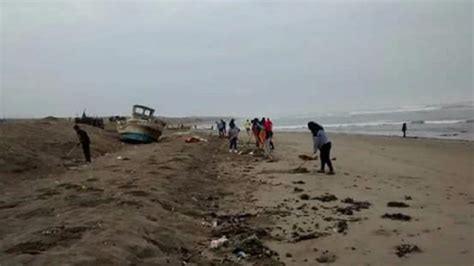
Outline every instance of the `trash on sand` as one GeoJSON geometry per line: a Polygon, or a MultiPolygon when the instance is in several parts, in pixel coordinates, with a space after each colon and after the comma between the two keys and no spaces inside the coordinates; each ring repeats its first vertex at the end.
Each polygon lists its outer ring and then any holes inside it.
{"type": "Polygon", "coordinates": [[[336,225],[336,228],[334,228],[334,231],[338,233],[345,233],[347,231],[348,227],[348,225],[346,221],[338,221],[336,225]]]}
{"type": "Polygon", "coordinates": [[[197,143],[202,142],[206,143],[209,141],[206,139],[202,138],[198,136],[191,136],[193,137],[186,138],[185,141],[187,143],[197,143]]]}
{"type": "Polygon", "coordinates": [[[336,208],[336,212],[340,213],[344,215],[353,215],[353,208],[355,207],[351,206],[346,206],[348,207],[340,207],[336,208]]]}
{"type": "Polygon", "coordinates": [[[319,263],[332,263],[336,261],[336,256],[334,255],[328,254],[324,254],[320,256],[316,259],[319,263]]]}
{"type": "Polygon", "coordinates": [[[237,254],[242,251],[252,256],[261,255],[269,256],[270,257],[276,255],[276,253],[264,245],[263,244],[259,238],[255,235],[251,235],[236,245],[236,247],[232,253],[237,254]]]}
{"type": "Polygon", "coordinates": [[[202,224],[201,225],[205,227],[209,227],[216,228],[218,224],[218,222],[216,221],[211,222],[213,223],[206,222],[208,221],[204,221],[200,223],[202,224]]]}
{"type": "Polygon", "coordinates": [[[331,234],[327,233],[323,232],[324,233],[318,232],[314,232],[307,234],[303,235],[299,235],[299,234],[296,236],[295,237],[292,241],[294,243],[307,240],[316,239],[322,237],[324,237],[329,235],[331,234]]]}
{"type": "Polygon", "coordinates": [[[294,181],[291,183],[296,184],[305,184],[305,182],[300,180],[301,181],[294,181]]]}
{"type": "Polygon", "coordinates": [[[296,187],[294,189],[295,194],[296,193],[303,192],[304,190],[304,189],[296,187]]]}
{"type": "Polygon", "coordinates": [[[351,198],[347,198],[341,201],[341,202],[352,205],[351,208],[352,210],[359,211],[362,209],[368,209],[371,205],[371,203],[366,201],[356,201],[351,198]]]}
{"type": "Polygon", "coordinates": [[[410,216],[399,213],[393,214],[387,214],[387,213],[382,216],[382,218],[383,218],[395,220],[404,221],[410,221],[411,219],[411,217],[410,216]]]}
{"type": "Polygon", "coordinates": [[[210,244],[210,248],[213,249],[217,249],[225,245],[228,241],[228,239],[224,236],[216,240],[212,240],[210,244]]]}
{"type": "Polygon", "coordinates": [[[117,158],[118,160],[122,160],[127,161],[125,160],[130,160],[130,158],[122,156],[118,156],[117,158]]]}
{"type": "Polygon", "coordinates": [[[421,250],[418,246],[410,244],[402,244],[396,247],[397,251],[396,253],[398,257],[403,257],[407,254],[415,252],[419,253],[421,250]]]}
{"type": "Polygon", "coordinates": [[[248,256],[244,251],[241,251],[237,252],[236,256],[240,259],[244,259],[248,257],[248,256]]]}
{"type": "Polygon", "coordinates": [[[405,203],[401,202],[388,202],[387,205],[388,207],[392,207],[405,208],[409,207],[409,205],[405,203]]]}
{"type": "Polygon", "coordinates": [[[338,198],[334,195],[333,194],[325,193],[325,194],[314,198],[314,199],[324,202],[336,201],[338,198]]]}
{"type": "Polygon", "coordinates": [[[305,200],[309,200],[310,198],[311,197],[307,194],[302,194],[301,196],[300,194],[300,199],[305,200]]]}

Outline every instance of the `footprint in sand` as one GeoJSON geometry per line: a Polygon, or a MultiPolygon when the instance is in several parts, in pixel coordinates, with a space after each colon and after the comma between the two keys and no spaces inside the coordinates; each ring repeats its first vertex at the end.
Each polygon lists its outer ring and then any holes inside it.
{"type": "Polygon", "coordinates": [[[33,210],[21,213],[15,216],[15,217],[19,219],[26,220],[35,217],[40,217],[51,216],[54,210],[54,208],[39,208],[33,210]]]}
{"type": "Polygon", "coordinates": [[[124,193],[127,194],[138,197],[146,197],[151,195],[147,192],[143,191],[129,191],[124,193]]]}

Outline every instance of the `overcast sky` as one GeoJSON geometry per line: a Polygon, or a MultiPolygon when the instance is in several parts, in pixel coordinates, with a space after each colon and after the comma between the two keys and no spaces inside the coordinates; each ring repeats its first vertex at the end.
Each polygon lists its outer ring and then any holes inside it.
{"type": "Polygon", "coordinates": [[[105,115],[130,112],[132,104],[138,103],[155,107],[160,115],[244,115],[259,116],[289,113],[321,113],[333,111],[358,110],[469,100],[473,99],[473,5],[471,1],[446,0],[352,1],[204,1],[182,2],[133,1],[109,2],[87,1],[39,1],[1,0],[1,112],[10,117],[44,116],[49,115],[68,116],[80,113],[85,107],[90,113],[105,115]]]}

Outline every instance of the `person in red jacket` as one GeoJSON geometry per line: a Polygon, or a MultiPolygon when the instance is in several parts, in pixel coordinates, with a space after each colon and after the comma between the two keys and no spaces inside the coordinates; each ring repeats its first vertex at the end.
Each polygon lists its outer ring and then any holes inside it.
{"type": "Polygon", "coordinates": [[[269,140],[269,144],[272,150],[274,150],[274,146],[272,138],[273,138],[273,122],[269,119],[271,118],[267,118],[264,123],[264,127],[266,134],[266,139],[269,140]]]}

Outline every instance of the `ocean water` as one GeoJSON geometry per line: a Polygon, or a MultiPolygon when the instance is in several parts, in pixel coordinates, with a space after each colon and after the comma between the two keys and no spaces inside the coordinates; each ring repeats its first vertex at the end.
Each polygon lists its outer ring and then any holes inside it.
{"type": "Polygon", "coordinates": [[[408,128],[407,135],[410,137],[420,137],[446,139],[454,139],[474,141],[474,104],[471,102],[466,103],[439,105],[401,107],[400,108],[381,110],[368,110],[317,115],[298,115],[278,117],[273,119],[275,131],[307,131],[307,121],[314,121],[319,123],[329,132],[333,132],[363,134],[397,136],[401,136],[401,130],[403,122],[407,123],[408,128]]]}

